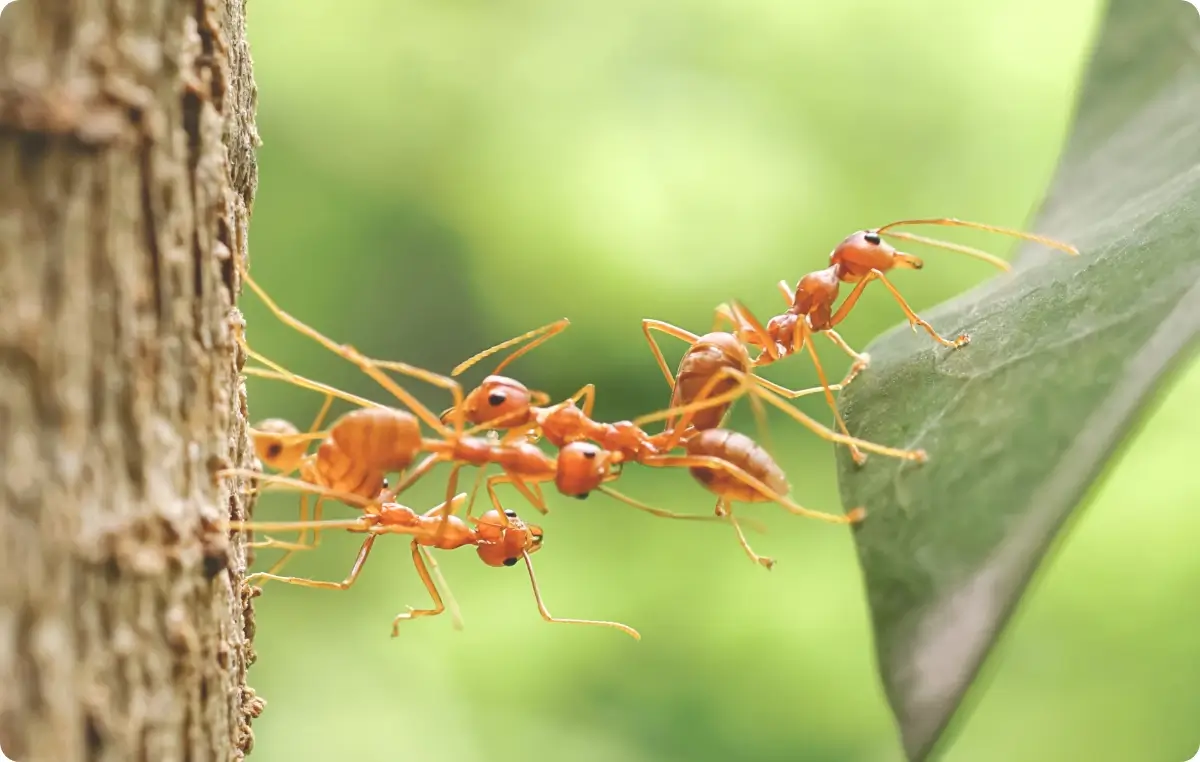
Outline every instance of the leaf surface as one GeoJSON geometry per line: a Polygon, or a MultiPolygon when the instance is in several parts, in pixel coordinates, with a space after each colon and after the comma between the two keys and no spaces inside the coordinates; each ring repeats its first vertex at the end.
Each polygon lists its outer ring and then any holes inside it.
{"type": "Polygon", "coordinates": [[[1200,23],[1196,9],[1179,0],[1113,0],[1087,73],[1069,145],[1034,230],[1075,244],[1083,254],[1076,258],[1032,244],[1021,248],[1015,270],[922,315],[943,335],[971,334],[971,344],[951,351],[902,325],[870,344],[871,366],[842,394],[841,407],[853,435],[889,445],[926,448],[931,461],[919,466],[874,456],[861,469],[839,448],[839,484],[846,507],[865,505],[870,514],[854,535],[869,598],[880,674],[910,761],[926,759],[950,721],[1038,566],[1166,377],[1195,346],[1200,326],[1200,23]]]}

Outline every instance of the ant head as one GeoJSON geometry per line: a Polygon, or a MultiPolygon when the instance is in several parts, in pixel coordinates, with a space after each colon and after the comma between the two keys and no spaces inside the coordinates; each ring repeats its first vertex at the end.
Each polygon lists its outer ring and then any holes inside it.
{"type": "Polygon", "coordinates": [[[503,518],[497,510],[485,512],[477,521],[477,529],[480,539],[477,549],[477,554],[484,563],[494,567],[513,566],[519,561],[522,554],[535,552],[541,548],[543,535],[541,527],[526,524],[512,510],[505,510],[503,518]]]}
{"type": "Polygon", "coordinates": [[[852,281],[862,280],[873,268],[884,273],[894,268],[913,269],[920,269],[924,266],[920,259],[900,252],[884,240],[877,230],[861,230],[847,237],[834,249],[830,256],[830,263],[841,270],[840,276],[843,280],[852,281]]]}
{"type": "Polygon", "coordinates": [[[593,443],[579,441],[569,443],[560,448],[558,457],[555,483],[559,491],[563,494],[583,499],[604,482],[609,480],[611,467],[618,462],[617,454],[603,449],[593,443]]]}
{"type": "Polygon", "coordinates": [[[300,434],[297,427],[287,420],[275,418],[265,420],[252,427],[251,433],[257,457],[267,466],[277,471],[288,472],[298,467],[307,450],[308,441],[300,438],[292,439],[300,434]]]}
{"type": "MultiPolygon", "coordinates": [[[[520,382],[511,378],[493,375],[487,377],[465,397],[462,411],[467,421],[476,425],[494,422],[504,428],[520,426],[528,422],[531,414],[530,407],[542,398],[541,394],[533,392],[520,382]]],[[[441,415],[443,423],[452,423],[446,419],[452,417],[455,411],[451,408],[441,415]]]]}

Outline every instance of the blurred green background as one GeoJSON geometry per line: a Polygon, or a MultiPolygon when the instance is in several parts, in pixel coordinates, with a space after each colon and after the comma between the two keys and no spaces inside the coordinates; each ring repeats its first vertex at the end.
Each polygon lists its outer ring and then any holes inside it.
{"type": "MultiPolygon", "coordinates": [[[[252,272],[285,306],[342,342],[442,372],[479,349],[566,315],[573,327],[510,370],[558,400],[589,381],[599,387],[597,418],[615,420],[664,407],[668,390],[640,333],[639,319],[652,316],[703,333],[717,303],[737,296],[765,318],[783,307],[774,283],[819,268],[844,234],[902,217],[945,215],[1023,227],[1051,178],[1100,12],[1095,1],[963,3],[958,0],[823,3],[714,0],[683,2],[415,2],[293,3],[259,0],[250,6],[250,33],[260,94],[261,178],[251,233],[252,272]]],[[[537,571],[549,607],[558,616],[617,619],[641,629],[641,644],[610,630],[546,625],[538,615],[523,570],[485,568],[470,549],[438,556],[468,625],[457,633],[447,616],[407,623],[395,641],[388,636],[392,615],[427,601],[402,539],[383,539],[354,589],[335,593],[270,583],[259,600],[253,685],[269,706],[255,725],[255,759],[558,760],[897,760],[901,754],[874,669],[868,618],[849,532],[761,506],[742,509],[770,526],[751,542],[780,563],[771,574],[747,562],[727,527],[674,523],[645,516],[598,495],[585,503],[553,497],[537,571]]],[[[1184,443],[1200,426],[1200,372],[1185,375],[1105,485],[1017,619],[949,760],[1184,760],[1200,742],[1200,613],[1194,603],[1200,563],[1189,541],[1200,527],[1200,493],[1184,443]]],[[[249,292],[242,300],[252,345],[297,371],[382,401],[388,399],[349,365],[279,326],[249,292]]],[[[772,415],[771,441],[799,502],[823,510],[839,509],[831,448],[772,415]]],[[[984,264],[945,252],[920,251],[928,267],[894,279],[918,311],[996,275],[984,264]]],[[[622,490],[669,509],[707,513],[713,502],[685,473],[628,471],[622,490]]],[[[305,427],[320,400],[305,391],[251,379],[250,417],[286,416],[305,427]]],[[[842,332],[857,347],[902,319],[883,289],[866,295],[842,332]]],[[[341,580],[358,548],[354,537],[329,535],[320,551],[293,562],[290,573],[341,580]]],[[[764,374],[792,387],[816,383],[809,363],[793,359],[764,374]]],[[[404,496],[413,507],[430,508],[444,488],[444,466],[404,496]]],[[[260,499],[257,518],[293,518],[296,498],[277,494],[260,499]]],[[[450,404],[446,394],[405,382],[437,411],[450,404]]],[[[847,360],[821,344],[832,374],[843,374],[847,360]]],[[[960,238],[1006,254],[1008,240],[960,238]]],[[[754,432],[744,403],[733,425],[754,432]]],[[[492,368],[485,363],[464,377],[469,386],[492,368]]],[[[827,422],[819,400],[801,406],[827,422]]],[[[514,493],[508,506],[536,518],[514,493]]],[[[672,365],[684,346],[667,339],[672,365]]]]}

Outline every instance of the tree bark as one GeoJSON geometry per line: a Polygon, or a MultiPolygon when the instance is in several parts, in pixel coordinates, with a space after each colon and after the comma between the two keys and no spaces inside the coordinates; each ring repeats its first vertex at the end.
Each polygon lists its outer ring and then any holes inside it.
{"type": "Polygon", "coordinates": [[[243,582],[248,550],[221,527],[227,518],[245,518],[241,498],[217,487],[214,468],[253,463],[247,438],[242,363],[230,325],[238,286],[233,256],[245,256],[247,222],[257,182],[254,84],[245,33],[245,0],[17,0],[0,17],[0,748],[19,762],[229,760],[243,758],[253,743],[249,723],[263,706],[244,680],[253,657],[251,594],[243,582]]]}

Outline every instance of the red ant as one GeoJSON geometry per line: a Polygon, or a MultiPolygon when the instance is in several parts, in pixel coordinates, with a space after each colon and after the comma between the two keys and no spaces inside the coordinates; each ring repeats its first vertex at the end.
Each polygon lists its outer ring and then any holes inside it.
{"type": "Polygon", "coordinates": [[[629,626],[615,622],[556,618],[549,613],[542,599],[530,555],[543,547],[543,532],[540,526],[524,524],[514,511],[488,511],[470,524],[454,514],[467,495],[461,493],[421,515],[403,505],[363,500],[357,496],[314,487],[306,482],[273,475],[264,477],[255,471],[230,469],[223,475],[248,476],[356,503],[365,512],[361,518],[352,521],[258,522],[230,522],[230,529],[237,530],[343,529],[367,535],[347,577],[341,583],[263,573],[250,574],[245,580],[269,579],[312,588],[346,590],[356,582],[377,537],[383,534],[402,534],[412,536],[411,551],[414,565],[433,602],[433,609],[409,609],[393,619],[392,637],[398,637],[400,622],[427,616],[437,616],[445,610],[443,600],[426,564],[427,559],[432,563],[425,548],[453,549],[473,545],[483,563],[493,567],[512,566],[523,558],[529,574],[533,593],[541,616],[548,622],[602,626],[619,630],[640,641],[640,634],[629,626]]]}
{"type": "MultiPolygon", "coordinates": [[[[754,369],[807,349],[840,432],[848,435],[848,430],[838,408],[823,368],[809,337],[815,333],[823,333],[855,360],[841,386],[849,384],[869,363],[869,355],[854,351],[834,329],[848,314],[870,280],[880,280],[898,301],[914,328],[921,325],[937,342],[957,348],[966,344],[970,338],[964,335],[952,341],[943,338],[925,321],[916,315],[883,273],[895,269],[921,269],[924,263],[916,257],[896,250],[881,239],[884,234],[970,255],[989,262],[1004,270],[1011,269],[1007,262],[975,248],[890,230],[896,226],[924,224],[968,227],[1041,243],[1077,255],[1076,248],[1046,237],[994,226],[946,218],[897,221],[876,229],[860,231],[844,239],[831,253],[829,267],[803,276],[793,292],[782,280],[779,285],[790,305],[784,314],[774,317],[764,327],[747,308],[736,301],[716,309],[716,328],[724,322],[732,324],[738,344],[757,347],[761,350],[749,365],[754,369]],[[842,282],[856,283],[855,287],[835,314],[832,309],[842,282]]],[[[682,329],[655,320],[643,320],[644,332],[665,375],[670,374],[661,351],[649,331],[659,330],[696,345],[713,336],[727,337],[724,332],[697,337],[682,329]]],[[[851,453],[858,464],[865,462],[866,456],[852,444],[851,453]]]]}

